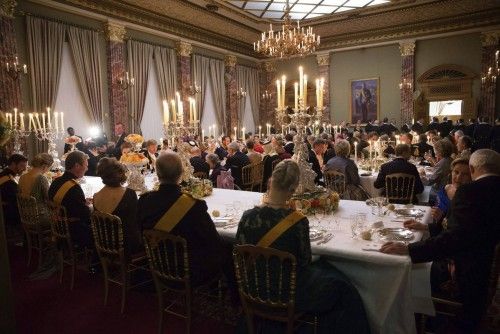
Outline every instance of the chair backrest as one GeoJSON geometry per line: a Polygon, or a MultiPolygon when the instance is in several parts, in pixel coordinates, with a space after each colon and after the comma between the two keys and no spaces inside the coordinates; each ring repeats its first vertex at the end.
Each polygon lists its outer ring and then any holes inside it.
{"type": "Polygon", "coordinates": [[[386,186],[385,185],[386,196],[389,202],[411,203],[413,199],[414,194],[415,176],[409,174],[401,173],[396,173],[387,175],[385,180],[386,186]]]}
{"type": "Polygon", "coordinates": [[[66,209],[64,206],[57,204],[53,202],[48,202],[48,206],[50,215],[52,235],[57,243],[65,243],[68,247],[69,251],[73,249],[72,240],[69,230],[69,223],[66,209]]]}
{"type": "Polygon", "coordinates": [[[271,248],[267,248],[250,245],[240,245],[234,247],[233,257],[238,285],[242,304],[245,310],[264,318],[287,322],[292,320],[294,315],[295,307],[296,271],[296,257],[289,253],[271,248]]]}
{"type": "Polygon", "coordinates": [[[208,178],[208,174],[206,172],[202,171],[197,171],[199,172],[195,172],[194,171],[193,176],[200,179],[206,179],[208,178]]]}
{"type": "Polygon", "coordinates": [[[253,167],[252,171],[253,177],[253,183],[254,187],[257,186],[261,185],[263,181],[264,169],[264,164],[262,161],[252,165],[253,167]]]}
{"type": "Polygon", "coordinates": [[[17,203],[20,216],[21,222],[25,228],[33,229],[34,230],[40,227],[39,220],[39,212],[36,199],[32,196],[26,197],[18,193],[17,199],[17,203]]]}
{"type": "Polygon", "coordinates": [[[274,159],[276,160],[272,161],[272,170],[273,172],[277,164],[281,162],[283,160],[279,159],[274,159]]]}
{"type": "Polygon", "coordinates": [[[220,175],[217,178],[217,188],[226,189],[231,189],[231,190],[235,188],[234,179],[231,173],[231,171],[221,171],[220,175]]]}
{"type": "Polygon", "coordinates": [[[341,196],[344,194],[346,186],[346,179],[345,174],[339,171],[333,170],[328,170],[323,173],[323,174],[326,187],[336,192],[341,196]]]}
{"type": "Polygon", "coordinates": [[[124,244],[123,225],[121,219],[117,216],[97,211],[94,211],[91,216],[91,226],[94,238],[96,249],[101,256],[119,256],[124,254],[124,244]]]}
{"type": "Polygon", "coordinates": [[[253,165],[249,164],[251,165],[244,166],[242,169],[242,190],[252,190],[253,184],[253,165]]]}
{"type": "Polygon", "coordinates": [[[144,233],[145,248],[149,260],[151,271],[158,278],[169,281],[189,283],[189,279],[190,275],[189,270],[187,243],[185,239],[163,231],[153,230],[146,230],[144,233]]]}

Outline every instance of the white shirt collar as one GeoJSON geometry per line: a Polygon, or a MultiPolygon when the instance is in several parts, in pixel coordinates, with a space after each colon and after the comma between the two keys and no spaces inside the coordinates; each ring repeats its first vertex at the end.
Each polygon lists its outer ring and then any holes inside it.
{"type": "Polygon", "coordinates": [[[489,176],[497,176],[497,174],[491,173],[487,173],[485,174],[484,174],[476,178],[474,181],[476,181],[489,176]]]}

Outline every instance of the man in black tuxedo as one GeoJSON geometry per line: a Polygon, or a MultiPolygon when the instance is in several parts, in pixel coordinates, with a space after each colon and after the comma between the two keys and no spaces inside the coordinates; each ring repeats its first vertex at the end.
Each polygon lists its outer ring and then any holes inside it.
{"type": "MultiPolygon", "coordinates": [[[[407,246],[399,243],[387,243],[382,246],[381,251],[390,254],[409,255],[413,263],[436,261],[450,259],[454,260],[456,282],[458,286],[458,300],[463,303],[463,311],[456,320],[455,328],[449,333],[474,333],[487,307],[487,300],[489,280],[495,247],[500,242],[500,226],[498,218],[498,209],[500,205],[500,154],[488,149],[483,149],[472,153],[469,164],[473,182],[459,187],[451,203],[451,211],[447,224],[447,229],[438,235],[422,241],[413,243],[407,246]]],[[[441,283],[437,278],[441,277],[440,273],[436,273],[439,267],[432,265],[431,285],[434,291],[439,291],[441,283]]]]}
{"type": "Polygon", "coordinates": [[[439,121],[437,117],[433,117],[431,122],[429,124],[427,128],[427,132],[428,131],[432,130],[439,131],[439,121]]]}
{"type": "Polygon", "coordinates": [[[113,152],[115,157],[119,160],[121,156],[121,146],[124,142],[124,140],[127,135],[125,132],[125,129],[123,123],[119,122],[115,124],[115,135],[117,138],[113,152]]]}
{"type": "Polygon", "coordinates": [[[453,126],[452,122],[451,124],[447,117],[443,117],[443,121],[439,124],[438,130],[440,133],[441,138],[446,138],[449,134],[453,127],[453,126]]]}
{"type": "Polygon", "coordinates": [[[294,144],[293,140],[294,134],[289,132],[285,136],[285,141],[284,150],[288,153],[292,155],[294,154],[294,144]]]}
{"type": "MultiPolygon", "coordinates": [[[[193,199],[194,203],[191,207],[170,232],[186,239],[189,256],[189,261],[191,284],[196,286],[213,278],[223,270],[233,289],[235,285],[232,270],[231,245],[224,242],[217,232],[214,224],[208,212],[207,203],[203,200],[193,199]]],[[[142,194],[138,202],[138,223],[142,226],[142,230],[155,229],[156,224],[183,194],[179,185],[183,171],[181,160],[176,153],[165,153],[158,157],[156,164],[156,170],[160,183],[159,190],[142,194]]]]}
{"type": "Polygon", "coordinates": [[[500,154],[500,118],[497,118],[495,122],[495,124],[492,129],[491,136],[491,148],[497,152],[499,152],[500,154]]]}
{"type": "Polygon", "coordinates": [[[231,174],[234,179],[234,183],[241,188],[242,186],[242,168],[250,164],[250,161],[247,155],[240,151],[239,144],[236,142],[231,142],[228,146],[228,155],[226,161],[225,167],[231,170],[231,174]]]}
{"type": "MultiPolygon", "coordinates": [[[[415,176],[414,195],[413,203],[416,203],[417,201],[415,194],[421,194],[424,189],[421,179],[416,167],[412,164],[407,161],[411,156],[411,149],[409,145],[405,144],[398,144],[395,149],[396,157],[393,161],[386,163],[381,166],[380,171],[374,183],[374,187],[378,189],[385,188],[385,184],[386,176],[391,174],[398,173],[403,173],[415,176]]],[[[384,190],[385,195],[385,189],[384,190]]]]}
{"type": "Polygon", "coordinates": [[[158,144],[156,140],[152,139],[151,139],[146,142],[145,147],[141,152],[148,159],[148,163],[146,167],[146,168],[152,172],[154,172],[155,168],[156,160],[158,156],[159,155],[157,151],[158,149],[158,144]]]}
{"type": "Polygon", "coordinates": [[[50,186],[48,192],[49,199],[65,207],[70,224],[69,227],[71,236],[76,244],[92,248],[94,247],[92,237],[90,226],[90,209],[81,186],[75,181],[83,177],[88,168],[88,156],[84,153],[80,151],[73,151],[66,157],[65,164],[65,173],[53,181],[50,186]],[[68,191],[59,190],[64,187],[68,187],[68,191]]]}
{"type": "MultiPolygon", "coordinates": [[[[76,149],[82,151],[84,150],[83,139],[81,136],[76,135],[76,136],[80,138],[81,141],[75,145],[76,149]]],[[[75,132],[74,128],[72,127],[68,127],[67,129],[68,137],[75,136],[75,132]]],[[[71,145],[65,143],[64,148],[64,153],[66,153],[70,151],[71,147],[71,145]]]]}
{"type": "Polygon", "coordinates": [[[386,116],[383,120],[382,124],[379,127],[378,131],[379,135],[381,135],[386,134],[390,136],[392,132],[397,131],[397,128],[393,125],[388,122],[388,118],[386,116]]]}
{"type": "Polygon", "coordinates": [[[423,121],[423,119],[420,119],[412,125],[411,130],[415,132],[420,135],[421,134],[425,132],[425,127],[423,121]]]}
{"type": "Polygon", "coordinates": [[[428,139],[426,135],[424,134],[420,134],[418,143],[413,145],[412,147],[413,151],[413,155],[418,157],[423,158],[425,153],[430,151],[432,156],[434,156],[434,151],[432,146],[427,143],[428,139]]]}
{"type": "Polygon", "coordinates": [[[190,162],[193,167],[193,171],[194,173],[201,172],[205,172],[208,178],[208,175],[210,170],[210,166],[208,164],[205,159],[202,158],[200,148],[196,146],[193,146],[190,151],[191,155],[190,162]]]}
{"type": "Polygon", "coordinates": [[[465,125],[464,134],[467,135],[472,138],[474,133],[474,130],[477,124],[476,120],[471,118],[470,120],[469,118],[469,123],[466,127],[465,125]]]}
{"type": "Polygon", "coordinates": [[[323,166],[328,161],[324,159],[324,153],[325,155],[327,145],[324,140],[320,139],[316,139],[312,145],[312,149],[309,150],[309,155],[308,162],[312,164],[312,168],[316,175],[315,182],[319,184],[319,180],[323,177],[322,170],[323,166]]]}
{"type": "Polygon", "coordinates": [[[226,158],[228,154],[227,148],[229,144],[231,141],[231,137],[229,136],[223,136],[221,142],[221,146],[219,146],[216,148],[214,153],[218,155],[220,160],[222,160],[226,158]]]}
{"type": "Polygon", "coordinates": [[[459,119],[455,125],[454,124],[453,130],[458,131],[458,130],[465,131],[466,126],[465,123],[464,119],[459,119]]]}
{"type": "Polygon", "coordinates": [[[482,117],[479,124],[477,124],[474,130],[473,136],[474,144],[474,149],[476,149],[489,148],[491,135],[492,127],[489,123],[489,118],[487,117],[482,117]]]}
{"type": "Polygon", "coordinates": [[[22,174],[26,170],[28,159],[22,155],[18,154],[12,154],[7,161],[7,166],[0,174],[0,190],[5,221],[7,225],[19,227],[20,225],[20,219],[17,202],[18,186],[14,178],[15,177],[22,174]]]}

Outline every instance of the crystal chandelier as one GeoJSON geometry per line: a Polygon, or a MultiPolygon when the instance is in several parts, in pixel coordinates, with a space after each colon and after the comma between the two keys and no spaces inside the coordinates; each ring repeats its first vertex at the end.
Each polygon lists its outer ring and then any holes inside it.
{"type": "Polygon", "coordinates": [[[298,19],[296,28],[293,26],[291,17],[289,4],[287,0],[286,5],[284,19],[281,31],[274,31],[271,23],[269,32],[262,32],[261,39],[254,43],[254,51],[261,53],[269,57],[291,58],[297,56],[304,56],[315,52],[316,47],[320,45],[320,36],[316,36],[313,32],[312,27],[307,27],[305,30],[304,27],[300,27],[300,22],[298,19]]]}

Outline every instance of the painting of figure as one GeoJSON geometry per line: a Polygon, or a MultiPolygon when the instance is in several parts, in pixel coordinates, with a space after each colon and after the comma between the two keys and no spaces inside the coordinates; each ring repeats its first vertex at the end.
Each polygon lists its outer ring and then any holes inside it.
{"type": "Polygon", "coordinates": [[[351,123],[356,123],[359,119],[363,124],[370,120],[378,119],[379,111],[379,78],[374,78],[370,79],[350,80],[350,89],[351,123]]]}

